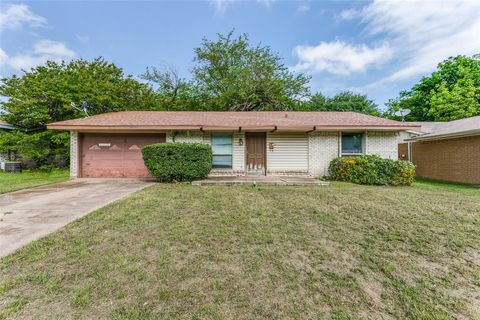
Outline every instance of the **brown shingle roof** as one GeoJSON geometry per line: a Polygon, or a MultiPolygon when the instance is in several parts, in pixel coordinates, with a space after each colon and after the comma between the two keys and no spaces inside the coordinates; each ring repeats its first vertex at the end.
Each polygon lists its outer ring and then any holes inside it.
{"type": "Polygon", "coordinates": [[[351,112],[181,112],[147,111],[126,111],[101,114],[81,119],[70,120],[49,124],[47,128],[63,130],[160,130],[200,129],[205,130],[238,130],[241,126],[242,130],[255,129],[274,129],[276,126],[278,130],[313,130],[314,125],[317,129],[336,129],[340,128],[392,130],[404,130],[419,127],[387,119],[351,112]]]}

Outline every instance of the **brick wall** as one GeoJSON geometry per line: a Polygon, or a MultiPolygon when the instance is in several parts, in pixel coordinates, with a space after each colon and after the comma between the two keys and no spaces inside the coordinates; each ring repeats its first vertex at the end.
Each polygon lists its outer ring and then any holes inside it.
{"type": "Polygon", "coordinates": [[[314,176],[319,177],[326,175],[328,175],[328,167],[331,160],[339,156],[339,132],[314,132],[309,134],[309,173],[314,176]]]}
{"type": "MultiPolygon", "coordinates": [[[[340,155],[339,147],[340,147],[340,132],[314,132],[309,134],[309,173],[314,176],[320,177],[328,174],[328,168],[330,161],[340,155]]],[[[397,159],[398,155],[398,140],[397,133],[393,132],[367,132],[365,135],[365,153],[371,155],[377,155],[383,158],[397,159]]]]}
{"type": "Polygon", "coordinates": [[[70,177],[75,178],[77,177],[78,167],[78,132],[74,131],[70,131],[70,177]]]}
{"type": "Polygon", "coordinates": [[[417,166],[416,170],[417,176],[434,179],[456,182],[476,184],[480,184],[480,136],[430,141],[412,143],[412,157],[413,163],[417,166]]]}
{"type": "Polygon", "coordinates": [[[396,160],[398,157],[398,140],[397,133],[387,132],[367,132],[365,140],[366,140],[366,148],[365,153],[369,155],[377,155],[383,158],[392,159],[396,160]]]}

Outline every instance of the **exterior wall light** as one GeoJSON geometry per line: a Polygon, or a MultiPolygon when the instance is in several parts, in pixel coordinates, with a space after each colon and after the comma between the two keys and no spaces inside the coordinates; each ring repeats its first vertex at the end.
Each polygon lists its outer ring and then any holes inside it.
{"type": "Polygon", "coordinates": [[[241,137],[239,140],[239,145],[242,146],[243,146],[243,140],[241,137]]]}

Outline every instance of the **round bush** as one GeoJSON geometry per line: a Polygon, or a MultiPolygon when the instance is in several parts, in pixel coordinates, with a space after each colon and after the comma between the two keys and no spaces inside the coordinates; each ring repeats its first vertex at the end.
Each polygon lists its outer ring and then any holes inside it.
{"type": "Polygon", "coordinates": [[[157,180],[162,182],[189,181],[206,178],[212,167],[212,151],[210,145],[197,143],[163,143],[148,145],[142,148],[142,153],[145,164],[149,171],[157,180]]]}
{"type": "Polygon", "coordinates": [[[366,156],[344,157],[340,157],[332,160],[329,167],[330,177],[333,180],[350,182],[359,184],[374,185],[411,185],[414,179],[415,173],[415,166],[409,161],[385,159],[372,155],[364,155],[366,156]]]}

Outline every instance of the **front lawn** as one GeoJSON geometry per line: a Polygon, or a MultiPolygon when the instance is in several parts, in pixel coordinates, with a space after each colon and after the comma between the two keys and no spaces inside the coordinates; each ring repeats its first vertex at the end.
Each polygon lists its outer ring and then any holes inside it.
{"type": "Polygon", "coordinates": [[[0,261],[0,318],[31,319],[148,319],[152,318],[213,319],[315,319],[396,318],[427,319],[480,318],[480,191],[464,192],[419,184],[412,187],[371,187],[332,182],[330,187],[275,187],[221,186],[199,187],[183,184],[158,184],[99,210],[55,233],[22,249],[0,261]]]}
{"type": "Polygon", "coordinates": [[[21,173],[8,173],[0,172],[0,194],[3,193],[10,192],[26,188],[34,187],[52,183],[65,181],[69,179],[69,174],[68,170],[62,169],[57,169],[50,172],[34,171],[25,171],[21,173]]]}

